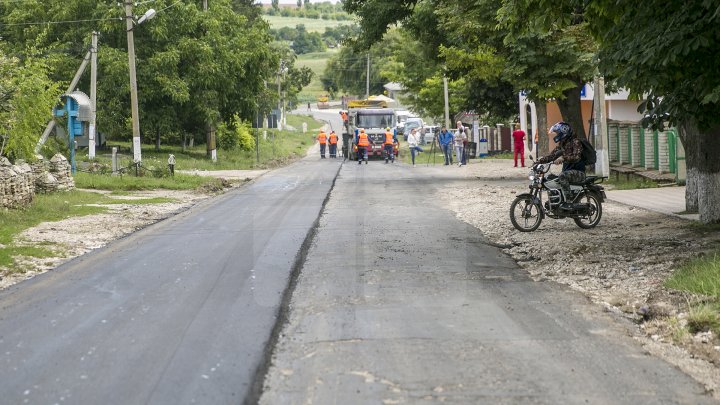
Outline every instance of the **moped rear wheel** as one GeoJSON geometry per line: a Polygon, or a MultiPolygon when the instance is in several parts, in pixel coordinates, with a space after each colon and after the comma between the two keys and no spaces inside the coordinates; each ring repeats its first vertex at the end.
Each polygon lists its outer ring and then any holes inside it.
{"type": "Polygon", "coordinates": [[[585,192],[575,200],[575,204],[588,204],[589,206],[588,214],[586,216],[574,218],[576,225],[584,229],[590,229],[595,227],[599,223],[602,216],[602,207],[601,203],[596,195],[590,192],[585,192]]]}
{"type": "Polygon", "coordinates": [[[516,229],[522,232],[530,232],[535,230],[539,227],[543,217],[541,206],[533,201],[532,196],[518,196],[511,205],[510,210],[510,218],[513,225],[516,229]]]}

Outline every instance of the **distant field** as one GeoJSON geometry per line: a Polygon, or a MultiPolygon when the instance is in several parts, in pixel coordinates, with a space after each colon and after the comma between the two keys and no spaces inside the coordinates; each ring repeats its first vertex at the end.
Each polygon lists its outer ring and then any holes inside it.
{"type": "Polygon", "coordinates": [[[300,24],[303,24],[308,32],[314,32],[323,33],[326,27],[331,27],[333,28],[344,25],[351,25],[352,21],[348,20],[342,21],[317,19],[294,17],[271,16],[263,15],[264,19],[269,22],[271,28],[276,29],[284,27],[294,27],[300,24]]]}
{"type": "Polygon", "coordinates": [[[298,56],[296,63],[298,67],[305,66],[309,67],[315,74],[311,83],[301,91],[298,97],[300,103],[315,102],[318,95],[325,94],[322,88],[320,77],[330,56],[337,52],[337,49],[330,49],[325,52],[311,53],[298,56]]]}

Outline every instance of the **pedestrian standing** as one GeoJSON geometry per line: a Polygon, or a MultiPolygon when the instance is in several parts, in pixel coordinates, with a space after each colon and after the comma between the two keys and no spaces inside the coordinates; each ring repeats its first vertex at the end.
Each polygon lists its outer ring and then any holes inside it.
{"type": "Polygon", "coordinates": [[[520,156],[521,163],[522,167],[525,167],[524,160],[524,152],[525,148],[524,145],[524,141],[526,138],[526,133],[520,129],[520,124],[515,122],[514,126],[514,130],[512,134],[514,145],[514,167],[518,167],[518,156],[520,156]]]}
{"type": "Polygon", "coordinates": [[[410,151],[412,162],[413,167],[415,167],[415,161],[416,153],[424,152],[422,148],[419,146],[420,142],[420,136],[417,132],[416,128],[413,128],[408,136],[408,143],[410,151]]]}
{"type": "Polygon", "coordinates": [[[326,157],[326,153],[327,135],[324,130],[320,130],[319,135],[318,133],[317,139],[320,145],[320,149],[321,159],[327,158],[326,157]]]}
{"type": "Polygon", "coordinates": [[[453,141],[457,160],[459,167],[463,165],[464,146],[467,141],[467,137],[465,129],[461,122],[459,120],[457,123],[457,129],[453,137],[453,141]]]}
{"type": "Polygon", "coordinates": [[[337,150],[338,137],[333,129],[331,131],[328,138],[329,144],[329,152],[330,158],[336,158],[337,150]]]}
{"type": "Polygon", "coordinates": [[[444,165],[448,165],[453,163],[452,160],[452,151],[453,135],[449,132],[448,132],[447,128],[443,126],[439,135],[438,136],[438,140],[442,149],[444,156],[444,165]]]}

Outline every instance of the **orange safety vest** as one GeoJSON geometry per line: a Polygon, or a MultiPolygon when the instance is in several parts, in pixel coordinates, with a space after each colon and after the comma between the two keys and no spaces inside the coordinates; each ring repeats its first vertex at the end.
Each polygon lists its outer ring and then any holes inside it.
{"type": "Polygon", "coordinates": [[[330,144],[337,144],[338,138],[337,136],[334,132],[329,135],[329,140],[330,144]]]}
{"type": "Polygon", "coordinates": [[[327,136],[325,132],[320,132],[317,138],[318,139],[320,144],[326,144],[327,140],[327,136]]]}
{"type": "Polygon", "coordinates": [[[358,146],[365,147],[369,146],[368,135],[365,133],[360,133],[358,139],[358,146]]]}
{"type": "Polygon", "coordinates": [[[384,145],[390,145],[394,144],[393,135],[392,133],[388,131],[385,134],[386,139],[385,140],[384,145]]]}

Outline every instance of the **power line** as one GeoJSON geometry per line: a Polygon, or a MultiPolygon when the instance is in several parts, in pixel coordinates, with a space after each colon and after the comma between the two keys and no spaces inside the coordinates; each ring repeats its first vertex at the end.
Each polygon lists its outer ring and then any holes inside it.
{"type": "Polygon", "coordinates": [[[57,21],[31,22],[21,23],[1,24],[1,26],[20,26],[41,25],[63,24],[78,23],[88,22],[103,21],[117,20],[121,21],[124,20],[124,17],[112,17],[114,18],[94,19],[73,20],[57,21]]]}

